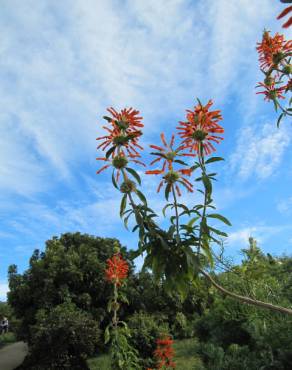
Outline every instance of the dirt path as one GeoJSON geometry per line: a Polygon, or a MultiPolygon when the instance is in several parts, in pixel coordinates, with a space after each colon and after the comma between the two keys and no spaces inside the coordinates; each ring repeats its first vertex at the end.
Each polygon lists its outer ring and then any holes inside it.
{"type": "Polygon", "coordinates": [[[4,347],[4,348],[0,349],[0,369],[3,370],[13,370],[23,362],[23,360],[27,353],[27,345],[23,342],[17,342],[12,344],[11,344],[4,347]]]}

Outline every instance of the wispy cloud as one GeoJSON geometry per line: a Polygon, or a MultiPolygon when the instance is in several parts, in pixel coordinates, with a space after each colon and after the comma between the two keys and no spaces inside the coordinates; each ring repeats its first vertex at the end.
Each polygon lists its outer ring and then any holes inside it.
{"type": "Polygon", "coordinates": [[[284,199],[278,202],[277,207],[277,208],[280,213],[287,214],[292,213],[292,197],[288,197],[290,198],[284,199]]]}
{"type": "Polygon", "coordinates": [[[231,168],[241,179],[246,180],[255,176],[259,179],[265,179],[272,175],[276,171],[291,140],[287,128],[283,127],[280,130],[276,128],[274,123],[270,124],[267,123],[262,125],[258,124],[250,125],[241,129],[238,136],[237,145],[234,153],[231,157],[231,168]]]}
{"type": "Polygon", "coordinates": [[[238,249],[248,245],[248,241],[249,237],[253,237],[260,243],[264,243],[272,237],[283,232],[284,231],[291,230],[291,224],[287,225],[277,225],[273,226],[265,225],[257,225],[244,227],[230,233],[227,240],[231,247],[238,249]]]}
{"type": "Polygon", "coordinates": [[[9,289],[8,290],[8,285],[6,281],[0,281],[0,300],[2,301],[6,301],[7,297],[7,293],[9,289]]]}

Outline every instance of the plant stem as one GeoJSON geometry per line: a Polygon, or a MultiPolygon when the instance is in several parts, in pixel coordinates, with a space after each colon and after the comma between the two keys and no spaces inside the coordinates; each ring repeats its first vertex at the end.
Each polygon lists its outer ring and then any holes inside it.
{"type": "MultiPolygon", "coordinates": [[[[198,252],[198,256],[199,258],[201,248],[202,238],[202,223],[205,218],[207,205],[207,190],[204,184],[204,199],[203,210],[201,218],[200,228],[199,239],[198,252]]],[[[199,154],[198,156],[200,167],[202,171],[202,176],[206,175],[206,170],[203,152],[202,143],[199,143],[199,154]]]]}
{"type": "Polygon", "coordinates": [[[176,197],[174,185],[172,183],[172,190],[174,201],[174,205],[176,217],[176,227],[177,237],[176,235],[177,239],[177,243],[179,243],[180,239],[179,228],[179,217],[177,203],[177,197],[176,197]]]}
{"type": "Polygon", "coordinates": [[[117,344],[118,336],[118,319],[117,315],[118,307],[118,295],[117,284],[118,283],[114,282],[114,302],[113,319],[112,318],[113,328],[115,341],[117,344]]]}

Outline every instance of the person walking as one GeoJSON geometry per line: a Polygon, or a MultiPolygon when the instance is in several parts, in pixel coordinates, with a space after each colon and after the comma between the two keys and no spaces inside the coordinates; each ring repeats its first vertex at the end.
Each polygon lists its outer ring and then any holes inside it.
{"type": "Polygon", "coordinates": [[[7,333],[9,328],[9,322],[7,318],[5,317],[3,317],[2,321],[2,325],[0,326],[2,326],[1,330],[2,328],[1,332],[3,333],[7,333]]]}

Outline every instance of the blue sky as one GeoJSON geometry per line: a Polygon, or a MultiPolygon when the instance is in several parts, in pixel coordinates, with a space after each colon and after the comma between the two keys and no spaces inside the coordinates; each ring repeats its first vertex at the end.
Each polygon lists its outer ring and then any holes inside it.
{"type": "MultiPolygon", "coordinates": [[[[10,1],[0,0],[0,98],[1,104],[0,122],[0,298],[5,299],[7,288],[7,267],[14,262],[22,272],[27,266],[29,258],[35,248],[43,249],[45,241],[55,235],[70,231],[79,231],[101,236],[117,237],[130,248],[136,248],[136,236],[124,230],[118,214],[120,196],[111,186],[109,171],[96,176],[100,163],[96,162],[96,137],[102,133],[102,118],[108,105],[118,108],[133,106],[142,112],[145,126],[142,141],[145,148],[151,143],[159,142],[159,132],[164,131],[169,137],[179,120],[184,119],[185,109],[192,108],[197,96],[204,102],[213,97],[215,109],[221,109],[224,117],[225,139],[216,152],[227,160],[220,168],[215,190],[215,201],[219,211],[232,221],[226,246],[228,254],[236,256],[252,234],[264,250],[273,254],[291,253],[292,243],[292,140],[291,123],[286,120],[280,129],[276,129],[276,117],[272,105],[262,102],[262,96],[255,95],[255,84],[262,79],[258,66],[255,46],[265,26],[273,32],[283,32],[280,22],[274,20],[284,5],[275,0],[202,0],[198,1],[178,0],[120,1],[116,0],[10,1]]],[[[146,194],[157,211],[164,200],[156,194],[157,179],[143,176],[146,194]]],[[[191,196],[184,195],[184,201],[191,202],[191,196]]]]}

